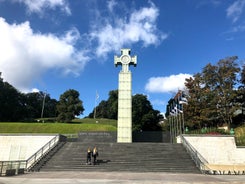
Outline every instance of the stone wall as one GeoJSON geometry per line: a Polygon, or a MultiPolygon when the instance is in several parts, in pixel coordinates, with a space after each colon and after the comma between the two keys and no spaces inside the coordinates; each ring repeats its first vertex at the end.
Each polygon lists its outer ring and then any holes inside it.
{"type": "Polygon", "coordinates": [[[0,161],[6,161],[21,160],[25,160],[27,159],[35,153],[42,147],[52,139],[56,136],[52,135],[48,136],[46,135],[42,136],[36,135],[0,135],[0,161]]]}
{"type": "Polygon", "coordinates": [[[223,136],[203,135],[184,135],[184,137],[201,155],[207,160],[209,164],[217,164],[230,165],[245,164],[245,148],[237,148],[235,141],[234,136],[223,136]]]}

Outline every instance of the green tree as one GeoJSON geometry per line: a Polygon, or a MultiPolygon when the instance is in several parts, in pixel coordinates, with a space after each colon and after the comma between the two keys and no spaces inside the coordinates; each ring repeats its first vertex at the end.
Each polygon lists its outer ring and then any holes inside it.
{"type": "Polygon", "coordinates": [[[147,131],[157,131],[161,130],[161,126],[159,124],[160,121],[163,117],[158,110],[154,110],[149,100],[148,100],[146,95],[138,94],[137,94],[133,96],[132,101],[132,112],[133,126],[133,130],[136,131],[140,130],[147,131]]]}
{"type": "Polygon", "coordinates": [[[97,109],[94,109],[92,113],[89,114],[90,119],[91,118],[95,118],[93,117],[98,118],[108,118],[108,111],[107,113],[108,106],[108,102],[104,100],[102,100],[96,108],[97,109]]]}
{"type": "Polygon", "coordinates": [[[77,116],[83,113],[84,109],[82,102],[79,98],[79,92],[73,89],[68,89],[70,90],[65,91],[60,97],[59,101],[57,105],[58,116],[57,120],[60,122],[69,122],[75,118],[75,116],[77,116]]]}
{"type": "Polygon", "coordinates": [[[241,71],[241,82],[244,87],[245,85],[245,64],[244,64],[241,71]]]}
{"type": "Polygon", "coordinates": [[[57,109],[56,109],[58,101],[55,99],[53,99],[49,96],[51,95],[47,95],[45,99],[45,104],[44,108],[43,117],[56,117],[57,115],[57,109]]]}
{"type": "Polygon", "coordinates": [[[245,65],[242,66],[240,82],[241,83],[239,87],[238,88],[235,101],[237,105],[240,109],[240,112],[238,109],[238,117],[236,117],[236,119],[239,125],[239,123],[244,123],[245,117],[245,65]]]}
{"type": "Polygon", "coordinates": [[[118,107],[118,90],[113,90],[109,92],[108,107],[108,118],[111,119],[117,119],[118,107]]]}
{"type": "Polygon", "coordinates": [[[208,114],[207,116],[208,110],[208,104],[206,104],[207,100],[206,91],[202,88],[203,84],[202,77],[200,73],[196,73],[193,77],[186,79],[186,83],[185,84],[189,92],[188,105],[189,106],[184,107],[184,113],[185,121],[186,125],[196,128],[201,128],[208,120],[208,114]]]}
{"type": "Polygon", "coordinates": [[[113,90],[109,92],[109,96],[108,100],[102,100],[96,108],[97,109],[94,109],[92,113],[89,114],[89,117],[92,118],[93,118],[95,114],[96,119],[97,118],[104,118],[113,119],[117,119],[118,97],[118,90],[113,90]]]}
{"type": "Polygon", "coordinates": [[[47,118],[50,117],[56,117],[56,110],[57,100],[53,99],[51,99],[50,95],[46,93],[41,91],[42,92],[34,92],[25,94],[25,102],[26,112],[27,110],[26,118],[34,119],[42,117],[41,116],[42,110],[43,108],[43,117],[47,118]]]}
{"type": "Polygon", "coordinates": [[[235,57],[230,57],[219,61],[218,63],[217,78],[217,82],[215,90],[217,97],[218,102],[217,104],[218,112],[224,123],[228,124],[229,126],[233,123],[232,121],[233,116],[234,118],[234,113],[238,108],[234,100],[236,97],[236,92],[235,88],[238,84],[238,80],[237,75],[240,71],[240,69],[235,61],[237,60],[237,57],[233,56],[235,57]]]}
{"type": "Polygon", "coordinates": [[[7,82],[4,82],[0,75],[0,117],[0,121],[19,121],[24,119],[24,114],[25,116],[24,109],[25,104],[24,101],[23,94],[22,94],[15,88],[7,82]]]}
{"type": "Polygon", "coordinates": [[[220,60],[216,65],[208,64],[203,68],[202,72],[194,75],[193,78],[187,79],[185,84],[189,92],[188,107],[187,105],[186,112],[187,110],[185,117],[188,122],[192,122],[194,124],[198,124],[198,129],[205,125],[214,126],[218,124],[224,124],[231,125],[234,113],[238,108],[234,100],[236,97],[236,93],[235,86],[238,84],[237,75],[240,70],[236,62],[237,58],[238,57],[234,56],[220,60]]]}
{"type": "Polygon", "coordinates": [[[43,101],[45,98],[43,118],[44,117],[56,117],[57,112],[56,110],[57,100],[53,99],[50,98],[50,95],[43,92],[22,93],[17,90],[17,89],[7,82],[4,82],[2,78],[1,77],[1,71],[0,73],[0,121],[32,121],[33,119],[40,118],[42,109],[43,101]]]}
{"type": "Polygon", "coordinates": [[[40,92],[32,92],[34,93],[29,93],[25,94],[25,103],[26,113],[27,111],[26,116],[26,118],[31,119],[39,118],[41,117],[42,105],[43,100],[44,96],[45,95],[38,93],[40,92]]]}
{"type": "MultiPolygon", "coordinates": [[[[161,128],[158,124],[163,117],[158,110],[154,110],[150,102],[145,95],[139,94],[135,94],[137,95],[132,96],[132,114],[133,130],[135,131],[139,130],[148,131],[152,131],[161,130],[161,128]]],[[[109,97],[107,101],[102,100],[96,108],[96,117],[98,118],[102,118],[117,119],[118,107],[118,90],[113,90],[109,92],[109,97]]],[[[93,118],[94,114],[94,111],[88,115],[91,118],[93,118]]]]}

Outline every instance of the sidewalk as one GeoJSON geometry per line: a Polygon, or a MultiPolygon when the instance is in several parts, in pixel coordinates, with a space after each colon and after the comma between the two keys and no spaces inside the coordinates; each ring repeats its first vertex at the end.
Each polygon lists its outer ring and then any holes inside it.
{"type": "Polygon", "coordinates": [[[145,173],[123,172],[63,172],[45,172],[27,173],[27,174],[10,177],[0,177],[0,184],[73,184],[71,183],[80,184],[140,184],[144,183],[155,184],[165,183],[168,184],[176,183],[187,184],[208,184],[229,183],[240,184],[245,183],[245,175],[212,175],[192,174],[157,173],[159,172],[152,173],[150,172],[145,173]]]}

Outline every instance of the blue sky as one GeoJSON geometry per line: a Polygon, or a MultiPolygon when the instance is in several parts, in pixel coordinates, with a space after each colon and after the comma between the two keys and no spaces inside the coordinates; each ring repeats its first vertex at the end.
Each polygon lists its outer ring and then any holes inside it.
{"type": "Polygon", "coordinates": [[[131,55],[138,55],[137,67],[130,67],[133,77],[132,90],[133,94],[146,94],[155,109],[165,113],[167,101],[179,90],[184,88],[184,79],[191,76],[195,73],[200,72],[207,63],[215,63],[220,59],[234,55],[239,57],[239,64],[244,64],[245,56],[245,0],[140,0],[28,0],[0,0],[0,71],[4,80],[10,83],[22,92],[41,91],[47,91],[52,98],[59,99],[60,94],[69,89],[78,90],[85,109],[83,116],[88,115],[101,100],[107,100],[109,91],[118,89],[118,74],[122,67],[114,67],[114,55],[120,56],[120,48],[131,48],[131,55]],[[100,98],[95,102],[96,90],[100,98]]]}

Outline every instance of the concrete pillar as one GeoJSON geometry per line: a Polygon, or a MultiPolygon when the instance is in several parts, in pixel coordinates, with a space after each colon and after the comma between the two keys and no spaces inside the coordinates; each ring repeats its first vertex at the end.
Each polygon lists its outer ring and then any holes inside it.
{"type": "Polygon", "coordinates": [[[132,57],[128,54],[130,54],[130,49],[121,49],[121,53],[122,53],[120,57],[115,56],[114,59],[114,63],[117,67],[117,65],[122,65],[122,69],[119,74],[118,96],[118,123],[117,138],[117,142],[120,143],[131,143],[132,141],[132,75],[130,69],[129,71],[129,66],[132,65],[136,66],[137,57],[135,56],[132,57]]]}

